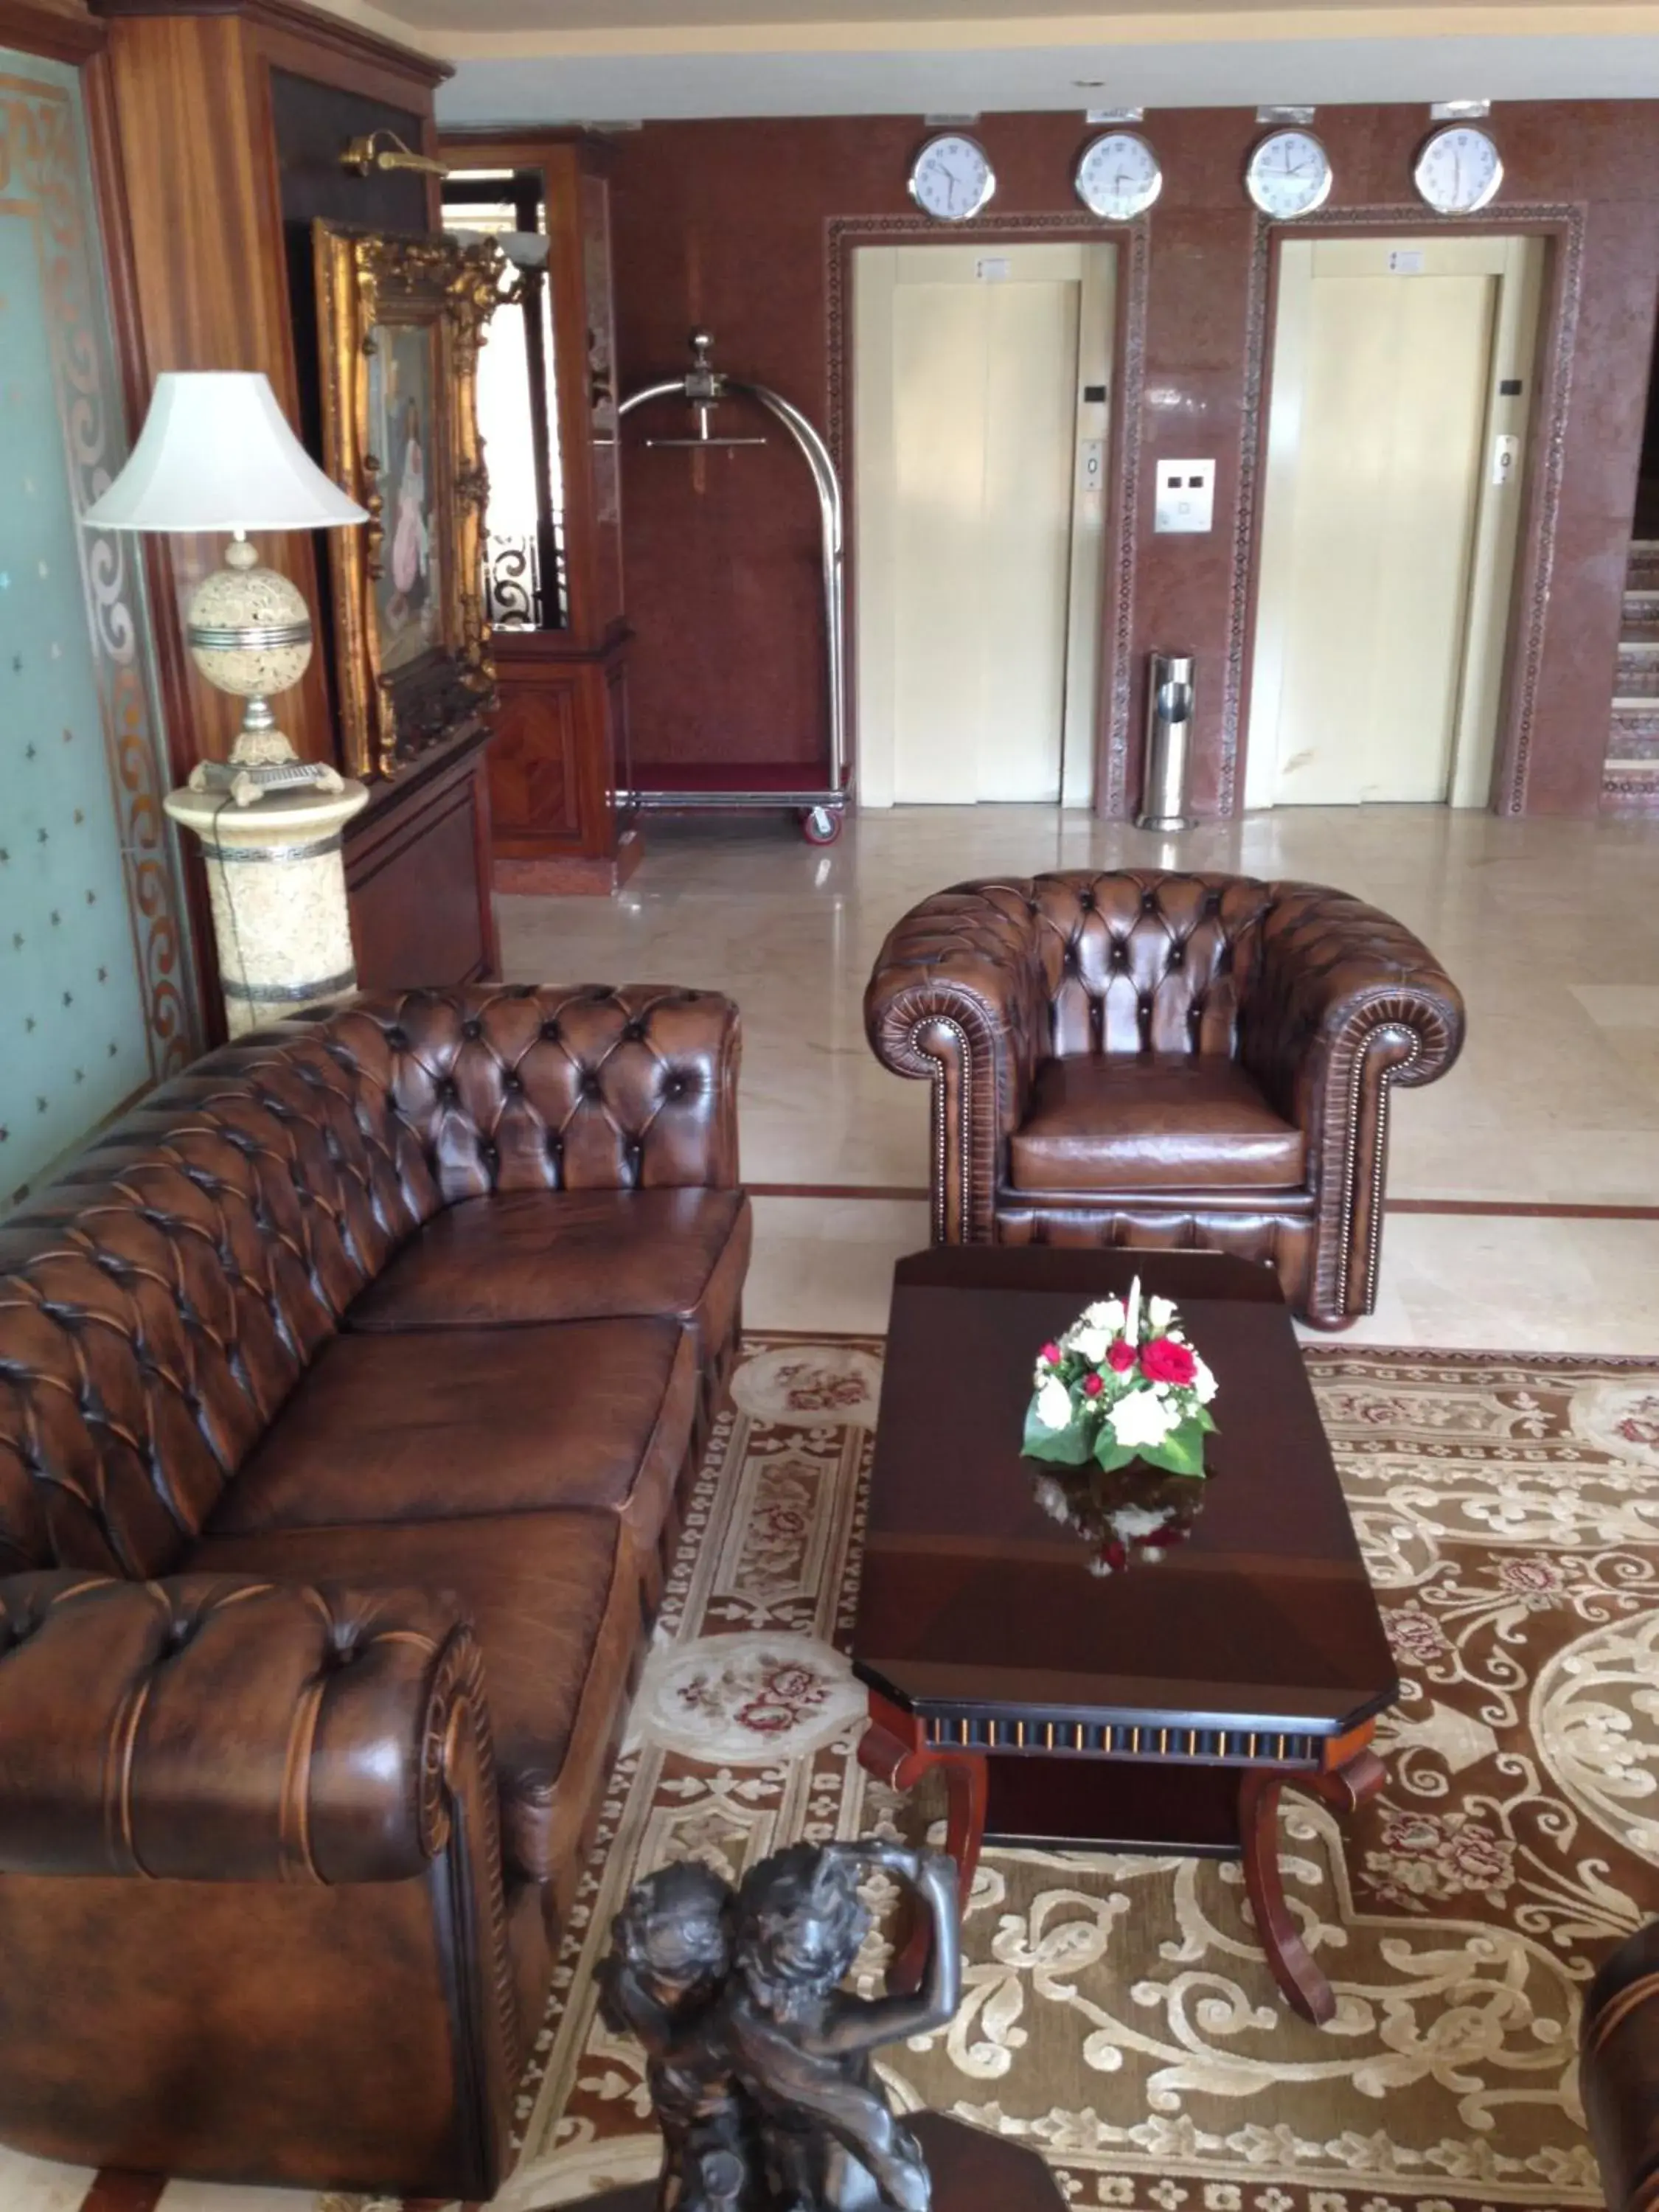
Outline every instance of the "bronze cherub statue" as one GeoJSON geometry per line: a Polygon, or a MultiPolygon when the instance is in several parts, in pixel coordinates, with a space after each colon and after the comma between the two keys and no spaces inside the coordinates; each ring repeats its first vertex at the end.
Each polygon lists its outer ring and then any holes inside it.
{"type": "Polygon", "coordinates": [[[611,1951],[601,1968],[604,2012],[612,2027],[634,2032],[647,2049],[648,2085],[665,2141],[657,2202],[662,2212],[930,2212],[928,2167],[916,2137],[895,2115],[873,2077],[869,2054],[880,2045],[945,2026],[958,2004],[961,1977],[955,1863],[941,1854],[877,1840],[789,1847],[750,1869],[738,1891],[695,1862],[668,1867],[636,1885],[613,1923],[611,1951]],[[842,1989],[870,1923],[858,1887],[877,1868],[896,1875],[928,1918],[928,1954],[921,1985],[915,1995],[860,1998],[842,1989]]]}

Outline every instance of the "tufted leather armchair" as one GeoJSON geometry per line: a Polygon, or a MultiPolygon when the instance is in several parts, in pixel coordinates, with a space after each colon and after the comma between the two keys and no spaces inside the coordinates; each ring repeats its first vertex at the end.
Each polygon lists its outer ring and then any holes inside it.
{"type": "Polygon", "coordinates": [[[735,1009],[714,994],[638,987],[442,990],[363,998],[222,1050],[151,1097],[0,1230],[0,2139],[52,2158],[222,2179],[483,2199],[500,2180],[520,2069],[538,2027],[558,1929],[570,1912],[711,1400],[736,1346],[750,1213],[737,1178],[735,1009]]]}
{"type": "Polygon", "coordinates": [[[1375,1304],[1391,1087],[1431,1082],[1453,1065],[1464,1034],[1461,995],[1425,947],[1399,923],[1349,895],[1318,885],[1126,868],[967,883],[927,899],[899,921],[881,949],[865,995],[866,1029],[876,1055],[894,1072],[933,1083],[933,1193],[935,1241],[1217,1249],[1275,1263],[1288,1301],[1317,1326],[1339,1328],[1375,1304]]]}
{"type": "Polygon", "coordinates": [[[1582,2081],[1586,2118],[1609,2212],[1651,2212],[1659,2203],[1659,1922],[1653,1922],[1624,1942],[1601,1965],[1586,1997],[1582,2034],[1582,2081]]]}

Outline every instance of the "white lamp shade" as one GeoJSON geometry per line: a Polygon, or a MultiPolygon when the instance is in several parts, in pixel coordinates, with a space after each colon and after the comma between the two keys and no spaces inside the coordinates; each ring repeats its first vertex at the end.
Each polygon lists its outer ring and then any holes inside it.
{"type": "Polygon", "coordinates": [[[124,530],[188,532],[307,530],[364,522],[367,512],[337,486],[307,454],[284,418],[265,375],[260,373],[166,372],[158,376],[145,423],[131,455],[114,480],[82,517],[85,525],[124,530]]]}

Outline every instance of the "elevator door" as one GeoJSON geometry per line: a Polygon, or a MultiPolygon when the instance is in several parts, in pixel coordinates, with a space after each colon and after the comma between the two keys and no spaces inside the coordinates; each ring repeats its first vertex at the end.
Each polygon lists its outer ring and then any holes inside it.
{"type": "Polygon", "coordinates": [[[1536,301],[1536,242],[1523,239],[1286,240],[1281,251],[1247,773],[1248,804],[1485,801],[1504,642],[1536,301]],[[1514,439],[1512,459],[1503,461],[1499,438],[1514,439]]]}
{"type": "Polygon", "coordinates": [[[864,249],[855,270],[855,495],[861,793],[866,802],[1087,801],[1092,757],[1110,317],[1110,247],[1048,246],[864,249]]]}

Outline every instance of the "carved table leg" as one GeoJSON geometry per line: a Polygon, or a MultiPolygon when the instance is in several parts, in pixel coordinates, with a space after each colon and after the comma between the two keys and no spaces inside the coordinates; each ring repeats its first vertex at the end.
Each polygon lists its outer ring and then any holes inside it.
{"type": "MultiPolygon", "coordinates": [[[[987,1804],[987,1766],[983,1753],[925,1743],[921,1719],[872,1692],[870,1698],[870,1721],[859,1747],[859,1762],[872,1778],[899,1791],[909,1791],[929,1772],[937,1770],[944,1776],[947,1802],[945,1849],[957,1865],[960,1896],[965,1911],[982,1842],[987,1804]]],[[[896,1993],[908,1993],[919,1988],[926,1963],[927,1929],[913,1922],[897,1948],[888,1984],[896,1993]]]]}
{"type": "Polygon", "coordinates": [[[1287,1784],[1310,1790],[1344,1814],[1356,1809],[1381,1788],[1384,1772],[1381,1761],[1362,1741],[1340,1765],[1323,1772],[1265,1768],[1247,1768],[1241,1776],[1239,1814],[1245,1883],[1261,1942],[1274,1978],[1294,2011],[1316,2024],[1323,2026],[1334,2017],[1337,2003],[1328,1980],[1307,1948],[1285,1900],[1279,1861],[1277,1814],[1280,1790],[1287,1784]]]}

